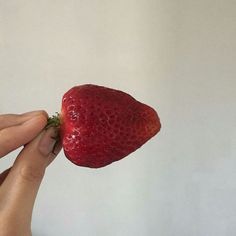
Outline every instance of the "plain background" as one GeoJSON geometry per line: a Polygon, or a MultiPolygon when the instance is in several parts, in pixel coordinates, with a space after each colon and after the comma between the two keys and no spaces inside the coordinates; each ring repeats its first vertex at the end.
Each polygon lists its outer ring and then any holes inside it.
{"type": "MultiPolygon", "coordinates": [[[[123,160],[104,168],[96,170],[73,166],[62,153],[48,169],[37,199],[32,224],[34,236],[156,236],[236,236],[236,86],[236,25],[236,2],[228,0],[103,0],[20,0],[0,0],[0,113],[20,113],[37,109],[46,109],[50,115],[60,110],[61,97],[71,86],[87,83],[92,83],[120,89],[129,93],[139,100],[152,106],[158,111],[163,125],[161,132],[144,146],[123,160]]],[[[0,172],[10,166],[19,151],[19,149],[1,160],[0,172]]]]}

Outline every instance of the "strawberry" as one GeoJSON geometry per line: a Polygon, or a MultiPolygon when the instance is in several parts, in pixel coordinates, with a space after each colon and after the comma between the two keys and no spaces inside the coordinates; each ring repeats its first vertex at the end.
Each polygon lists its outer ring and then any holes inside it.
{"type": "Polygon", "coordinates": [[[72,162],[77,165],[93,168],[103,167],[121,159],[128,155],[140,147],[151,138],[158,133],[161,127],[159,117],[154,109],[136,100],[127,93],[117,90],[96,85],[88,84],[74,87],[64,94],[62,101],[62,106],[61,113],[58,117],[54,117],[50,122],[58,122],[60,118],[60,136],[65,155],[72,162]]]}

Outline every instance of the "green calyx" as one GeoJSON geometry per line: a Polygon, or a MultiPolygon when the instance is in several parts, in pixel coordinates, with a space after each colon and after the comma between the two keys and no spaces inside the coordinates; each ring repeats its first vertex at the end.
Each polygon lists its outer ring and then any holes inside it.
{"type": "Polygon", "coordinates": [[[57,111],[56,114],[51,117],[48,118],[46,127],[44,128],[47,129],[51,127],[54,127],[59,128],[61,124],[60,119],[60,115],[57,111]]]}
{"type": "Polygon", "coordinates": [[[51,117],[49,117],[47,121],[47,125],[45,126],[45,130],[46,130],[52,127],[57,128],[57,131],[55,136],[50,137],[56,141],[53,148],[52,153],[53,154],[55,154],[55,151],[60,142],[60,138],[59,129],[61,124],[60,119],[60,115],[57,111],[56,114],[51,117]]]}

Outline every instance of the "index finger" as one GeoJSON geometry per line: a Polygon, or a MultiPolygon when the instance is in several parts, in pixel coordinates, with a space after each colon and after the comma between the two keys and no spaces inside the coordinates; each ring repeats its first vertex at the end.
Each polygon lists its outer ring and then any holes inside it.
{"type": "Polygon", "coordinates": [[[22,124],[28,120],[32,117],[40,113],[42,113],[42,111],[31,111],[33,112],[29,112],[22,114],[0,114],[0,130],[13,126],[19,125],[22,124]]]}
{"type": "Polygon", "coordinates": [[[0,157],[2,157],[21,146],[26,144],[28,143],[38,135],[42,129],[46,126],[47,120],[47,113],[42,111],[37,113],[39,114],[32,117],[28,120],[22,124],[14,126],[11,126],[7,128],[0,130],[0,157]]]}

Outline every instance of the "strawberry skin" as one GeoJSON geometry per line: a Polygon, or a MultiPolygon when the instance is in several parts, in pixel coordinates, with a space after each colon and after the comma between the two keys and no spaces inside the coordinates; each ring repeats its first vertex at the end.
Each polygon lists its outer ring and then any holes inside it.
{"type": "Polygon", "coordinates": [[[123,158],[140,147],[151,138],[158,133],[161,127],[159,117],[154,109],[146,105],[141,103],[128,94],[121,91],[96,85],[87,84],[74,87],[64,94],[62,101],[62,107],[60,117],[61,123],[60,134],[65,155],[72,162],[77,165],[93,168],[97,168],[105,166],[123,158]]]}

